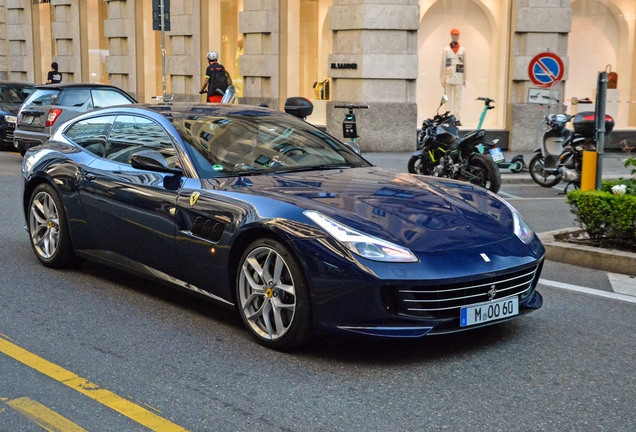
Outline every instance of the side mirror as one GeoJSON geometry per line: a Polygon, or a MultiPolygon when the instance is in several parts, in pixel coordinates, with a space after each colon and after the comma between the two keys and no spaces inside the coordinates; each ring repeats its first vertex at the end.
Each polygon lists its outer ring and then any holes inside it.
{"type": "Polygon", "coordinates": [[[301,97],[291,97],[286,99],[284,107],[286,113],[290,114],[299,118],[303,119],[311,115],[313,111],[313,104],[308,99],[301,97]]]}
{"type": "Polygon", "coordinates": [[[169,173],[177,175],[182,175],[182,170],[179,168],[170,168],[166,159],[161,153],[155,150],[143,150],[134,154],[131,158],[131,164],[133,168],[151,171],[169,173]]]}
{"type": "Polygon", "coordinates": [[[440,107],[444,104],[449,100],[447,95],[445,94],[444,94],[441,99],[440,102],[440,107]]]}

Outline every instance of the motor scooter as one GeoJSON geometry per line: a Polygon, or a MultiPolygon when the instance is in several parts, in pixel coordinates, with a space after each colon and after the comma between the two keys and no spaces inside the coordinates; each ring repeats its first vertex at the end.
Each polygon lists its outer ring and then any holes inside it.
{"type": "MultiPolygon", "coordinates": [[[[540,144],[529,163],[528,168],[532,179],[542,187],[553,187],[563,179],[566,183],[565,192],[571,184],[576,188],[580,188],[583,152],[587,150],[596,150],[595,112],[591,111],[582,111],[573,117],[567,114],[553,114],[545,115],[542,124],[545,128],[540,144]],[[566,124],[572,120],[574,132],[566,128],[566,124]]],[[[606,135],[611,132],[615,123],[611,116],[605,115],[605,122],[606,135]]],[[[589,99],[580,101],[573,97],[573,104],[582,103],[592,103],[589,99]]]]}

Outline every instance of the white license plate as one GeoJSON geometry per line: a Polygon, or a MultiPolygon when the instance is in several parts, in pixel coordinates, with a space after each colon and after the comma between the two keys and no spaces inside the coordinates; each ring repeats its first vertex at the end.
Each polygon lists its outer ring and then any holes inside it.
{"type": "Polygon", "coordinates": [[[505,299],[484,303],[463,308],[460,311],[460,326],[463,327],[479,324],[516,315],[519,313],[518,296],[505,299]]]}
{"type": "Polygon", "coordinates": [[[26,124],[31,124],[33,121],[34,117],[29,115],[23,115],[22,118],[21,123],[26,124]]]}
{"type": "Polygon", "coordinates": [[[502,161],[505,159],[501,149],[498,147],[496,147],[491,149],[490,148],[489,152],[494,162],[497,162],[502,161]]]}

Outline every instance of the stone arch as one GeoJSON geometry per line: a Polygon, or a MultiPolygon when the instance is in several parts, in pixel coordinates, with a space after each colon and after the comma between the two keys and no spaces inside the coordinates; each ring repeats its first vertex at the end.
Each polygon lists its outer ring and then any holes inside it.
{"type": "Polygon", "coordinates": [[[477,125],[483,104],[475,100],[478,96],[486,96],[498,101],[497,110],[489,112],[484,127],[502,126],[505,103],[505,72],[502,68],[506,61],[507,41],[499,43],[501,25],[491,9],[480,0],[429,0],[420,2],[421,11],[420,28],[418,35],[419,70],[417,86],[418,125],[426,118],[432,116],[435,112],[443,92],[440,80],[441,56],[442,48],[450,42],[449,32],[451,28],[459,28],[462,33],[460,37],[460,44],[466,48],[467,70],[467,83],[462,95],[462,122],[464,126],[473,127],[477,125]]]}
{"type": "MultiPolygon", "coordinates": [[[[629,2],[621,0],[573,0],[571,4],[572,12],[572,29],[568,37],[568,52],[569,64],[565,95],[566,100],[572,97],[595,97],[598,72],[604,70],[607,64],[612,65],[612,70],[619,73],[618,90],[608,94],[608,99],[629,99],[632,85],[630,78],[633,74],[634,52],[634,32],[625,20],[620,19],[623,14],[623,7],[629,2]]],[[[609,114],[615,117],[617,126],[628,126],[630,104],[608,103],[607,108],[609,114]]]]}

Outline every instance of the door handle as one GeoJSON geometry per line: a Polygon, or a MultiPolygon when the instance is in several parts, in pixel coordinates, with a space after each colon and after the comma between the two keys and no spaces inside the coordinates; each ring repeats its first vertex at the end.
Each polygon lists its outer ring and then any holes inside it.
{"type": "Polygon", "coordinates": [[[88,181],[92,181],[96,179],[98,177],[95,174],[91,173],[85,173],[84,175],[84,179],[88,181]]]}

